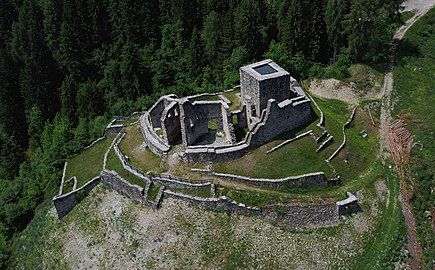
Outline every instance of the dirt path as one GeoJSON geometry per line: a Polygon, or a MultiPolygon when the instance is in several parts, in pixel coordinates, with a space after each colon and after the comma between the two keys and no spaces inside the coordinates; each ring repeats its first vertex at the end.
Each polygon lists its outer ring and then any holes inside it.
{"type": "MultiPolygon", "coordinates": [[[[379,98],[382,98],[382,102],[380,120],[380,147],[379,152],[384,161],[390,154],[388,147],[388,139],[389,127],[392,121],[391,113],[393,110],[394,103],[391,99],[391,94],[393,87],[393,75],[392,70],[394,65],[395,53],[398,42],[403,38],[406,32],[419,18],[428,12],[435,3],[435,1],[406,1],[402,4],[406,6],[405,10],[412,10],[417,13],[402,26],[397,30],[394,36],[392,45],[390,49],[390,62],[386,74],[385,73],[384,85],[379,98]]],[[[410,262],[411,269],[420,269],[422,264],[422,250],[416,230],[415,218],[412,212],[412,208],[410,204],[406,199],[403,188],[401,190],[401,194],[399,199],[401,203],[403,215],[404,214],[408,237],[407,246],[410,256],[410,262]]]]}

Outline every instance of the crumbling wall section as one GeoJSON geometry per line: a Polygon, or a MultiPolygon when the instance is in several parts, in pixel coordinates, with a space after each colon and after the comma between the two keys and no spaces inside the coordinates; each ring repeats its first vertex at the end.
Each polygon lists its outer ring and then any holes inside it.
{"type": "Polygon", "coordinates": [[[213,198],[206,198],[196,197],[184,194],[173,192],[169,190],[164,190],[164,197],[182,200],[207,209],[211,209],[215,211],[226,212],[232,212],[241,214],[254,215],[261,215],[261,209],[254,207],[248,207],[242,204],[232,201],[225,197],[213,198]]]}
{"type": "Polygon", "coordinates": [[[183,144],[187,146],[192,144],[201,136],[208,132],[208,121],[204,121],[200,114],[199,116],[198,110],[195,109],[193,104],[186,100],[180,104],[181,129],[183,144]]]}
{"type": "Polygon", "coordinates": [[[340,185],[340,179],[333,179],[329,180],[324,174],[323,172],[317,172],[283,178],[272,179],[262,178],[253,178],[249,177],[230,174],[218,173],[199,169],[195,169],[194,171],[222,178],[233,181],[245,183],[260,186],[271,188],[324,188],[332,186],[340,185]]]}
{"type": "Polygon", "coordinates": [[[169,150],[170,149],[169,145],[164,142],[163,139],[158,136],[154,131],[149,120],[149,116],[148,112],[146,112],[139,118],[140,124],[140,128],[144,137],[144,141],[152,152],[157,155],[161,157],[165,156],[169,150]]]}
{"type": "Polygon", "coordinates": [[[292,130],[311,121],[312,120],[311,107],[310,101],[303,97],[299,97],[278,103],[274,99],[269,100],[268,106],[263,112],[257,124],[255,124],[245,141],[233,145],[219,146],[202,146],[188,147],[183,155],[184,161],[192,163],[209,161],[220,162],[227,162],[241,157],[252,150],[271,140],[282,133],[292,130]]]}
{"type": "Polygon", "coordinates": [[[165,107],[166,96],[163,96],[153,105],[149,111],[149,116],[151,124],[153,128],[159,128],[161,127],[161,123],[160,120],[165,107]]]}
{"type": "Polygon", "coordinates": [[[164,141],[169,145],[173,143],[181,134],[180,117],[180,113],[179,109],[178,102],[173,101],[166,107],[162,114],[161,119],[161,123],[163,134],[164,141]]]}
{"type": "Polygon", "coordinates": [[[101,173],[101,180],[120,193],[141,204],[153,207],[158,207],[154,203],[149,201],[146,199],[147,193],[145,192],[145,188],[130,183],[121,177],[117,172],[113,171],[103,170],[101,173]]]}
{"type": "Polygon", "coordinates": [[[61,219],[71,211],[72,211],[77,204],[87,195],[97,186],[100,181],[100,177],[97,176],[78,189],[77,189],[65,194],[56,196],[52,200],[58,215],[58,218],[61,219]]]}
{"type": "Polygon", "coordinates": [[[285,100],[279,103],[272,99],[270,99],[266,110],[264,120],[259,123],[252,131],[252,134],[250,144],[254,146],[259,146],[271,140],[281,134],[294,129],[311,121],[311,105],[309,100],[300,97],[289,100],[285,100]]]}

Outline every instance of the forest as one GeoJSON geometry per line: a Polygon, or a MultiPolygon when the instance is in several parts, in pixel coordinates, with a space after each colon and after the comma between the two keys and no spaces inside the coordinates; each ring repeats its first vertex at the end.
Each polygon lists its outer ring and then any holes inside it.
{"type": "Polygon", "coordinates": [[[101,135],[111,117],[145,110],[162,94],[174,93],[180,96],[189,94],[220,90],[238,84],[238,68],[244,64],[270,57],[297,78],[318,77],[346,78],[347,68],[351,63],[364,63],[379,67],[385,63],[391,37],[400,20],[398,0],[157,0],[0,0],[0,269],[6,267],[14,247],[14,240],[32,219],[35,209],[44,201],[49,203],[58,188],[65,159],[101,135]]]}

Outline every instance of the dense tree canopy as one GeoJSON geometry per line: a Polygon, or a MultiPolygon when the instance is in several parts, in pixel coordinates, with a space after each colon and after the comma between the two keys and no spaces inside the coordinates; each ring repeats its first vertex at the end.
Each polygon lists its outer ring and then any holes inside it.
{"type": "Polygon", "coordinates": [[[398,1],[358,0],[149,0],[0,0],[0,269],[4,266],[8,257],[8,244],[16,233],[26,226],[37,204],[53,194],[54,188],[58,186],[63,160],[100,135],[109,117],[146,109],[159,94],[172,92],[181,95],[225,88],[238,83],[238,68],[242,65],[267,57],[272,58],[298,78],[308,76],[311,67],[327,66],[337,58],[368,62],[383,61],[394,23],[397,19],[398,1]]]}

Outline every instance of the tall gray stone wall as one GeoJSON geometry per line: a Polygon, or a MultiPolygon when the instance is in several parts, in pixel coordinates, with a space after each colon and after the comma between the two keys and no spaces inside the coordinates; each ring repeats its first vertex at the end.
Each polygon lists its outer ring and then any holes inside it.
{"type": "Polygon", "coordinates": [[[164,97],[163,97],[159,99],[149,111],[149,115],[151,123],[153,128],[160,128],[161,126],[161,122],[160,120],[163,112],[165,108],[165,102],[166,98],[164,97]]]}
{"type": "Polygon", "coordinates": [[[286,99],[289,99],[296,96],[296,94],[290,91],[291,82],[290,81],[290,74],[268,58],[267,60],[248,65],[240,68],[241,90],[242,103],[247,106],[247,112],[248,118],[252,117],[259,117],[261,113],[267,106],[268,100],[272,98],[280,102],[286,99]],[[256,67],[267,65],[276,70],[276,72],[263,75],[256,71],[256,67]],[[253,105],[255,108],[255,113],[251,110],[253,105]]]}
{"type": "Polygon", "coordinates": [[[56,196],[52,200],[58,215],[58,218],[61,219],[71,211],[80,201],[85,196],[89,194],[92,190],[100,181],[100,177],[95,177],[80,188],[65,194],[56,196]]]}
{"type": "Polygon", "coordinates": [[[147,195],[144,188],[130,183],[124,179],[117,173],[115,171],[111,171],[103,170],[101,173],[101,180],[120,193],[141,204],[149,206],[155,207],[155,205],[147,200],[146,197],[147,195]]]}
{"type": "Polygon", "coordinates": [[[340,179],[333,179],[329,180],[324,174],[323,172],[317,172],[295,176],[291,176],[284,178],[273,179],[261,178],[254,178],[236,175],[219,173],[197,169],[194,171],[226,179],[233,181],[271,188],[324,188],[332,186],[340,185],[340,179]]]}
{"type": "Polygon", "coordinates": [[[187,146],[192,144],[200,137],[208,132],[208,121],[204,121],[204,120],[195,108],[193,104],[186,100],[180,104],[181,120],[182,121],[181,128],[183,144],[187,146]]]}
{"type": "Polygon", "coordinates": [[[308,123],[312,120],[311,115],[311,105],[308,99],[303,99],[299,101],[287,100],[277,103],[277,101],[270,99],[265,114],[264,121],[252,130],[252,138],[250,144],[255,146],[259,146],[271,140],[279,135],[292,130],[300,126],[308,123]]]}
{"type": "Polygon", "coordinates": [[[167,144],[171,144],[176,141],[176,139],[180,136],[181,136],[180,113],[178,102],[171,102],[165,109],[162,114],[161,120],[162,124],[161,124],[163,132],[163,136],[167,144]]]}

